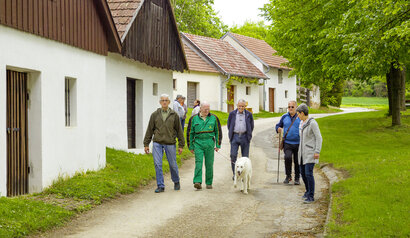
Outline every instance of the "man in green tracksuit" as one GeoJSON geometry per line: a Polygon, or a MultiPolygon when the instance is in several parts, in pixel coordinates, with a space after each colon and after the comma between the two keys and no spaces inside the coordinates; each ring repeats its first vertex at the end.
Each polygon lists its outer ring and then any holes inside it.
{"type": "Polygon", "coordinates": [[[195,170],[193,182],[196,189],[202,189],[202,174],[203,160],[205,157],[205,181],[207,189],[212,189],[213,175],[214,151],[218,151],[221,147],[222,133],[220,122],[216,115],[210,113],[210,106],[208,102],[203,102],[200,107],[200,112],[190,118],[187,130],[187,139],[189,150],[195,154],[195,170]]]}

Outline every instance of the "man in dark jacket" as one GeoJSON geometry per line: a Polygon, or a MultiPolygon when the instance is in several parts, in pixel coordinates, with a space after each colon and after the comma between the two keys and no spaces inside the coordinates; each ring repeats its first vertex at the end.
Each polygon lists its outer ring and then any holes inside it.
{"type": "Polygon", "coordinates": [[[252,137],[252,133],[254,128],[254,122],[253,117],[251,113],[245,109],[246,105],[246,101],[243,99],[239,99],[237,105],[237,109],[229,113],[227,125],[229,132],[229,139],[231,144],[231,148],[230,155],[233,174],[235,173],[235,165],[237,158],[239,146],[241,147],[241,153],[242,157],[249,157],[249,152],[250,142],[252,137]]]}
{"type": "Polygon", "coordinates": [[[295,174],[295,178],[294,185],[300,185],[300,173],[298,161],[298,150],[300,141],[299,132],[299,128],[300,120],[296,113],[296,109],[297,105],[296,101],[290,101],[288,104],[288,113],[284,114],[281,118],[278,124],[276,124],[276,132],[279,133],[283,132],[283,137],[287,136],[284,141],[285,165],[286,177],[284,181],[285,184],[289,184],[292,179],[291,173],[292,171],[292,154],[293,156],[295,174]],[[286,134],[289,130],[289,132],[286,136],[286,134]]]}
{"type": "Polygon", "coordinates": [[[180,187],[178,167],[176,160],[176,138],[177,136],[179,146],[178,151],[181,155],[185,142],[183,132],[178,114],[169,107],[170,101],[169,96],[165,94],[161,94],[160,101],[161,107],[152,113],[144,139],[144,147],[145,153],[149,154],[149,145],[152,139],[153,143],[153,155],[156,174],[157,186],[156,193],[164,192],[165,188],[162,167],[162,161],[164,150],[166,155],[166,156],[169,163],[172,181],[174,182],[174,189],[179,191],[180,187]]]}

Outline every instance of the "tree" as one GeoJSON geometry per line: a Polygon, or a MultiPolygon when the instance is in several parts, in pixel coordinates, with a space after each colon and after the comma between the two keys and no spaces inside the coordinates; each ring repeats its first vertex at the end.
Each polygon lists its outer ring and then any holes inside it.
{"type": "Polygon", "coordinates": [[[216,38],[220,38],[224,34],[228,28],[221,20],[217,15],[213,8],[214,0],[171,0],[171,3],[174,9],[174,12],[179,30],[183,32],[216,38]]]}
{"type": "Polygon", "coordinates": [[[289,59],[289,66],[295,69],[295,73],[307,84],[312,83],[319,85],[341,80],[350,79],[366,80],[374,76],[385,75],[388,87],[389,103],[389,109],[392,115],[392,125],[400,125],[400,107],[401,103],[400,96],[404,94],[405,66],[409,64],[410,36],[410,2],[406,0],[300,0],[272,0],[262,8],[264,16],[273,22],[269,33],[272,37],[272,44],[279,54],[289,59]]]}
{"type": "Polygon", "coordinates": [[[236,25],[232,26],[229,30],[230,32],[235,33],[242,35],[248,36],[254,38],[263,40],[267,41],[267,35],[268,31],[266,26],[263,21],[255,22],[249,21],[245,21],[245,23],[241,26],[236,25]]]}

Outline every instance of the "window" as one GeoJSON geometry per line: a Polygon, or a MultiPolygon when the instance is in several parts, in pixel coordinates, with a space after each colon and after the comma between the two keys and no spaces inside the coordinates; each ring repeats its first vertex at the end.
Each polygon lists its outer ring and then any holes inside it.
{"type": "Polygon", "coordinates": [[[283,82],[283,70],[279,69],[278,72],[278,84],[282,84],[283,82]]]}
{"type": "Polygon", "coordinates": [[[288,90],[285,90],[285,98],[288,98],[288,90]]]}
{"type": "Polygon", "coordinates": [[[247,86],[246,89],[246,95],[250,95],[251,93],[251,87],[247,86]]]}
{"type": "Polygon", "coordinates": [[[173,90],[176,90],[176,79],[173,79],[173,90]]]}
{"type": "Polygon", "coordinates": [[[77,100],[76,79],[66,77],[65,80],[65,126],[68,127],[76,126],[77,120],[76,122],[77,100]]]}
{"type": "Polygon", "coordinates": [[[156,96],[158,95],[158,83],[153,83],[153,95],[156,96]]]}

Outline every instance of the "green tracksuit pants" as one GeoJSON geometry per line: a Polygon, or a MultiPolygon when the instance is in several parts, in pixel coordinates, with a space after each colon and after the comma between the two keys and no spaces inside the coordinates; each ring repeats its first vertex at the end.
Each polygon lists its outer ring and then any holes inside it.
{"type": "Polygon", "coordinates": [[[204,157],[205,159],[205,181],[206,185],[212,185],[213,179],[213,172],[214,154],[214,150],[215,142],[210,138],[208,139],[196,139],[194,143],[195,143],[195,147],[194,151],[195,155],[195,170],[194,174],[193,183],[202,183],[202,172],[204,157]]]}

